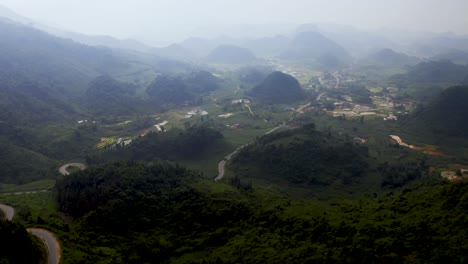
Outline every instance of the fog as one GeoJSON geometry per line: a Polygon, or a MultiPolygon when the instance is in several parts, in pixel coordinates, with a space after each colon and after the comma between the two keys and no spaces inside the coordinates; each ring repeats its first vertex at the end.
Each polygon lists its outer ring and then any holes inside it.
{"type": "Polygon", "coordinates": [[[0,4],[9,8],[22,15],[37,21],[72,31],[96,35],[109,35],[121,38],[135,38],[154,45],[161,45],[180,40],[190,36],[214,36],[224,34],[240,37],[248,37],[252,35],[280,33],[303,23],[330,23],[350,25],[365,30],[378,30],[384,28],[441,32],[468,33],[468,17],[465,12],[468,8],[468,1],[464,0],[394,0],[386,1],[364,0],[292,0],[288,1],[280,0],[176,0],[18,0],[0,0],[0,4]]]}

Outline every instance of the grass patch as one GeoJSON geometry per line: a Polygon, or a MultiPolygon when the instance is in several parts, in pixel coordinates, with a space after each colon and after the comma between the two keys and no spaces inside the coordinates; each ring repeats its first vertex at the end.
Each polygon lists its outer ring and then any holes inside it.
{"type": "Polygon", "coordinates": [[[20,192],[24,192],[38,190],[42,190],[49,189],[53,188],[55,184],[55,180],[51,179],[46,179],[42,180],[36,181],[21,185],[9,184],[0,184],[0,194],[3,193],[20,192]]]}
{"type": "Polygon", "coordinates": [[[0,201],[11,206],[15,208],[15,213],[14,220],[22,222],[26,225],[35,223],[40,222],[39,218],[47,222],[52,215],[56,214],[58,210],[54,194],[53,192],[43,192],[39,193],[28,194],[14,195],[0,195],[0,201]]]}

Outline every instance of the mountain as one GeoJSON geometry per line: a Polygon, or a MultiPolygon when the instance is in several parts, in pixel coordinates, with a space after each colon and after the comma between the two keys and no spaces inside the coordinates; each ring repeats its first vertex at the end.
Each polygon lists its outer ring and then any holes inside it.
{"type": "Polygon", "coordinates": [[[466,66],[459,65],[447,60],[441,61],[432,61],[422,62],[408,68],[406,73],[402,74],[398,74],[391,77],[390,81],[400,86],[421,85],[432,85],[447,86],[461,84],[468,75],[468,67],[466,66]]]}
{"type": "Polygon", "coordinates": [[[281,35],[277,35],[272,37],[266,37],[248,40],[242,43],[242,46],[254,52],[256,56],[263,57],[274,57],[278,56],[281,52],[286,49],[291,40],[287,37],[281,35]]]}
{"type": "Polygon", "coordinates": [[[211,51],[205,59],[209,62],[213,63],[230,64],[246,64],[254,62],[256,59],[255,55],[248,49],[232,45],[220,45],[211,51]]]}
{"type": "Polygon", "coordinates": [[[160,75],[148,86],[146,93],[154,100],[162,104],[172,103],[173,104],[182,104],[190,102],[198,98],[202,95],[220,88],[221,80],[210,73],[206,71],[193,71],[193,72],[176,75],[160,75]]]}
{"type": "Polygon", "coordinates": [[[224,45],[238,45],[240,44],[239,40],[224,36],[222,36],[215,38],[207,38],[193,37],[186,39],[177,45],[189,51],[197,57],[205,57],[214,49],[219,46],[224,45]]]}
{"type": "Polygon", "coordinates": [[[343,25],[326,23],[319,23],[315,24],[304,24],[299,26],[296,31],[299,32],[307,32],[312,31],[321,33],[324,36],[344,47],[354,57],[362,57],[368,55],[370,52],[380,50],[387,47],[390,47],[394,49],[399,47],[400,45],[391,40],[391,38],[384,37],[372,32],[363,31],[347,25],[343,25]]]}
{"type": "Polygon", "coordinates": [[[79,43],[91,46],[101,46],[121,50],[131,50],[143,52],[149,52],[154,48],[141,42],[133,39],[119,39],[111,36],[101,35],[89,35],[68,31],[47,26],[36,25],[35,27],[39,29],[54,35],[61,38],[70,39],[79,43]]]}
{"type": "Polygon", "coordinates": [[[192,60],[196,58],[197,57],[193,52],[179,44],[173,44],[166,47],[160,48],[155,48],[151,50],[151,53],[153,53],[157,55],[162,57],[167,58],[175,59],[183,61],[192,60]]]}
{"type": "Polygon", "coordinates": [[[272,73],[273,71],[272,67],[259,65],[257,66],[249,66],[243,67],[237,70],[237,74],[238,78],[241,83],[241,88],[252,88],[258,85],[264,81],[268,75],[272,73]]]}
{"type": "Polygon", "coordinates": [[[205,71],[195,71],[185,75],[183,77],[189,91],[193,93],[200,94],[209,92],[214,91],[220,88],[220,84],[222,83],[222,80],[216,77],[212,73],[205,71]]]}
{"type": "Polygon", "coordinates": [[[422,38],[416,41],[409,46],[410,50],[422,56],[428,57],[432,57],[437,55],[441,53],[445,53],[454,50],[460,50],[468,53],[468,37],[464,36],[456,35],[452,33],[444,33],[442,34],[438,34],[434,36],[430,36],[425,38],[422,38]]]}
{"type": "Polygon", "coordinates": [[[37,29],[48,33],[60,38],[71,39],[77,42],[88,45],[93,46],[103,46],[115,49],[123,49],[134,50],[143,52],[147,52],[152,48],[147,45],[133,39],[118,39],[110,36],[100,35],[93,36],[69,31],[40,23],[38,23],[33,20],[20,15],[9,9],[5,7],[0,5],[0,21],[2,17],[14,22],[20,23],[37,29]]]}
{"type": "Polygon", "coordinates": [[[161,75],[156,78],[147,88],[146,93],[152,98],[161,104],[165,103],[178,104],[182,104],[189,101],[193,100],[195,98],[187,90],[187,86],[181,77],[175,76],[161,75]]]}
{"type": "Polygon", "coordinates": [[[349,61],[350,57],[349,53],[341,46],[335,42],[327,38],[320,33],[311,31],[298,33],[289,45],[288,48],[279,55],[279,58],[287,60],[300,61],[314,61],[324,56],[332,56],[341,62],[349,61]]]}
{"type": "Polygon", "coordinates": [[[468,52],[466,51],[455,49],[451,49],[451,50],[436,55],[431,58],[431,60],[437,60],[435,61],[445,60],[449,60],[453,62],[454,63],[462,65],[467,65],[468,63],[468,52]]]}
{"type": "Polygon", "coordinates": [[[468,104],[465,103],[468,101],[468,86],[455,86],[445,90],[429,104],[417,110],[412,116],[410,120],[416,124],[412,126],[422,130],[428,130],[435,134],[443,137],[446,136],[456,136],[465,137],[468,133],[468,104]]]}
{"type": "Polygon", "coordinates": [[[304,91],[301,87],[299,83],[295,78],[290,75],[280,72],[276,71],[268,75],[264,81],[260,84],[254,87],[248,94],[253,97],[264,103],[279,104],[283,103],[285,104],[290,103],[304,99],[306,96],[304,91]]]}
{"type": "Polygon", "coordinates": [[[402,53],[395,52],[394,50],[386,48],[372,54],[360,61],[360,64],[369,65],[379,66],[384,67],[400,67],[408,65],[415,65],[420,61],[417,57],[413,57],[402,53]]]}
{"type": "Polygon", "coordinates": [[[25,24],[32,24],[33,22],[32,20],[22,16],[18,14],[12,10],[4,6],[0,5],[0,20],[7,20],[14,21],[25,24]]]}
{"type": "Polygon", "coordinates": [[[125,69],[129,65],[110,50],[105,48],[99,48],[86,46],[69,40],[58,38],[33,28],[14,23],[10,23],[0,22],[0,48],[2,51],[0,58],[1,67],[18,74],[27,75],[30,79],[43,84],[51,88],[56,91],[60,91],[72,94],[76,94],[84,91],[89,81],[99,75],[125,69]]]}
{"type": "Polygon", "coordinates": [[[127,59],[107,48],[90,47],[70,40],[62,39],[28,26],[8,20],[2,20],[0,25],[0,148],[6,150],[2,159],[1,182],[22,183],[55,176],[56,172],[57,160],[62,159],[81,157],[81,150],[88,146],[80,145],[80,141],[75,139],[86,132],[73,128],[69,129],[68,125],[76,124],[76,120],[86,115],[86,106],[82,99],[89,87],[89,83],[98,76],[107,74],[128,73],[130,63],[127,59]],[[70,153],[71,145],[78,145],[77,149],[70,153]],[[63,133],[66,128],[69,132],[63,133]],[[64,148],[65,143],[68,147],[64,148]]]}

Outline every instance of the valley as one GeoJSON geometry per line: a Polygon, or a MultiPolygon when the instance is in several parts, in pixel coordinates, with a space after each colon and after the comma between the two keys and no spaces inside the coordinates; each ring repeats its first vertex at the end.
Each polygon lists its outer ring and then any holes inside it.
{"type": "MultiPolygon", "coordinates": [[[[466,36],[453,33],[408,32],[396,38],[384,30],[377,32],[336,25],[304,24],[288,27],[267,36],[231,37],[232,31],[216,37],[192,37],[161,47],[103,36],[90,36],[48,28],[2,10],[0,5],[0,230],[0,263],[338,263],[467,263],[468,208],[468,76],[466,36]]],[[[262,26],[244,27],[245,33],[262,26]]]]}

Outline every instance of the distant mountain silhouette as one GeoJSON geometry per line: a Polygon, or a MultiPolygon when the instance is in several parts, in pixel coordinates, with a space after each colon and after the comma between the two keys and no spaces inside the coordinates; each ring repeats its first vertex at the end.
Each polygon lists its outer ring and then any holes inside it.
{"type": "Polygon", "coordinates": [[[468,64],[468,52],[466,51],[456,49],[452,49],[445,52],[441,53],[440,53],[431,58],[433,60],[449,60],[455,63],[459,64],[464,65],[468,64]]]}
{"type": "Polygon", "coordinates": [[[345,48],[351,55],[358,57],[363,57],[373,51],[379,50],[388,47],[395,48],[399,45],[389,39],[380,35],[376,32],[366,32],[348,25],[342,25],[330,23],[321,23],[317,24],[302,24],[297,30],[297,32],[306,32],[310,31],[319,32],[324,36],[345,48]]]}
{"type": "Polygon", "coordinates": [[[300,61],[315,60],[325,57],[323,56],[333,57],[343,62],[349,60],[350,56],[346,50],[341,46],[335,42],[327,38],[321,34],[317,32],[307,31],[309,32],[304,32],[298,33],[289,45],[287,49],[281,53],[279,57],[282,59],[300,61]]]}
{"type": "Polygon", "coordinates": [[[459,50],[463,51],[468,52],[468,36],[460,36],[452,34],[439,34],[439,35],[432,37],[419,40],[411,45],[410,44],[410,49],[414,52],[423,56],[429,57],[436,56],[439,54],[448,52],[452,50],[459,50]]]}
{"type": "Polygon", "coordinates": [[[280,72],[276,71],[267,76],[267,78],[260,84],[255,87],[250,91],[249,95],[263,102],[276,104],[283,103],[291,103],[305,98],[305,92],[301,87],[299,83],[293,76],[280,72]]]}
{"type": "Polygon", "coordinates": [[[396,52],[394,50],[386,48],[373,53],[364,59],[360,61],[360,64],[368,65],[372,65],[388,67],[399,67],[407,65],[412,65],[417,64],[420,60],[419,58],[396,52]]]}
{"type": "Polygon", "coordinates": [[[250,50],[236,46],[232,45],[221,45],[216,48],[210,52],[210,53],[206,58],[206,60],[213,63],[232,64],[244,64],[253,62],[256,59],[254,54],[250,50]]]}
{"type": "Polygon", "coordinates": [[[399,74],[391,77],[392,82],[398,85],[405,86],[419,84],[442,85],[454,85],[463,83],[468,74],[468,67],[456,64],[448,60],[441,61],[434,61],[422,62],[416,65],[409,68],[406,74],[399,74]]]}
{"type": "Polygon", "coordinates": [[[4,6],[0,5],[0,20],[7,21],[5,20],[9,20],[20,23],[27,24],[33,23],[33,21],[32,20],[18,14],[12,10],[4,6]]]}
{"type": "Polygon", "coordinates": [[[161,48],[155,48],[151,50],[151,52],[159,56],[167,58],[180,60],[185,61],[193,59],[197,57],[194,52],[190,51],[189,49],[185,48],[179,44],[171,44],[171,45],[161,48]]]}
{"type": "Polygon", "coordinates": [[[278,56],[281,52],[287,48],[291,40],[284,36],[278,35],[271,37],[266,37],[255,39],[251,39],[243,43],[243,46],[253,51],[257,56],[266,57],[273,57],[278,56]]]}

